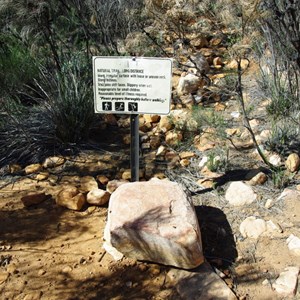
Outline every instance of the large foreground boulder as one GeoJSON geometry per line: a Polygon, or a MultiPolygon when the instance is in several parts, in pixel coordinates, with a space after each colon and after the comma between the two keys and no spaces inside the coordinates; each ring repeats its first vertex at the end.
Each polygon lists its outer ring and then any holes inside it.
{"type": "Polygon", "coordinates": [[[108,211],[108,219],[104,234],[105,241],[104,247],[115,259],[119,259],[124,255],[131,258],[165,264],[187,269],[195,268],[203,262],[203,258],[200,229],[193,205],[191,201],[182,188],[176,183],[165,180],[153,179],[147,182],[137,182],[122,184],[112,195],[110,199],[108,211]]]}

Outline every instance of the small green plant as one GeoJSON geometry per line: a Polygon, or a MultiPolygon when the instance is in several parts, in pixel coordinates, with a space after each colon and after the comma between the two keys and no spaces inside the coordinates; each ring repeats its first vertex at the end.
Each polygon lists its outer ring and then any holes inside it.
{"type": "Polygon", "coordinates": [[[228,148],[225,152],[223,149],[215,149],[211,151],[210,151],[208,155],[207,167],[210,171],[215,172],[221,172],[226,171],[228,163],[228,148]]]}
{"type": "Polygon", "coordinates": [[[205,132],[207,128],[212,128],[214,129],[214,133],[216,137],[225,139],[227,135],[225,131],[228,126],[228,123],[221,112],[217,112],[213,109],[209,108],[204,108],[200,106],[194,106],[193,109],[192,114],[192,118],[197,124],[197,126],[199,133],[204,132],[205,132]]]}
{"type": "Polygon", "coordinates": [[[298,130],[293,124],[286,122],[281,122],[281,123],[274,125],[271,131],[271,134],[265,144],[266,144],[266,148],[270,151],[272,151],[280,154],[283,155],[287,154],[294,146],[298,141],[299,136],[298,131],[298,130]]]}
{"type": "Polygon", "coordinates": [[[294,175],[293,174],[288,172],[282,168],[278,168],[277,170],[272,170],[271,176],[274,186],[279,189],[285,188],[291,181],[294,175]]]}

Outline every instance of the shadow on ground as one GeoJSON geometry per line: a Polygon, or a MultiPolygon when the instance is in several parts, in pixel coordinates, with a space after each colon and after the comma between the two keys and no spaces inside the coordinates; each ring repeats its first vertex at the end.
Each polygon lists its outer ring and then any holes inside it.
{"type": "Polygon", "coordinates": [[[236,243],[235,242],[231,227],[224,212],[217,208],[209,206],[195,206],[195,208],[201,231],[204,255],[207,260],[213,264],[226,268],[232,265],[237,257],[236,243]]]}
{"type": "Polygon", "coordinates": [[[49,240],[55,238],[59,235],[67,234],[73,230],[76,230],[80,236],[80,234],[88,229],[86,226],[77,226],[82,217],[74,214],[72,219],[68,221],[63,220],[66,213],[72,214],[72,212],[68,211],[64,208],[56,205],[53,199],[49,199],[38,205],[35,205],[29,208],[23,208],[12,210],[4,210],[0,211],[0,233],[1,241],[5,241],[6,244],[38,242],[44,240],[49,240]]]}

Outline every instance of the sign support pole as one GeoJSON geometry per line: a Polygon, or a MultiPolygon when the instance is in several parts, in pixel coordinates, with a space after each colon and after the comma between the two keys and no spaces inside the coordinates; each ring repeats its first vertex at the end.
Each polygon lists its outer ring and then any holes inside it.
{"type": "Polygon", "coordinates": [[[132,182],[139,181],[139,114],[131,114],[130,117],[130,121],[131,141],[131,151],[130,155],[131,161],[130,159],[131,167],[131,180],[132,182]]]}

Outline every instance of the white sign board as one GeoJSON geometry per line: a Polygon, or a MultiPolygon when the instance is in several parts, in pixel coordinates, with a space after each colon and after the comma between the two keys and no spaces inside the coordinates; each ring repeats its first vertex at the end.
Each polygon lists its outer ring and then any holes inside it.
{"type": "Polygon", "coordinates": [[[99,57],[93,57],[93,71],[94,91],[95,113],[145,114],[168,114],[170,110],[172,69],[172,60],[168,58],[148,58],[140,57],[136,58],[128,57],[99,57]]]}

